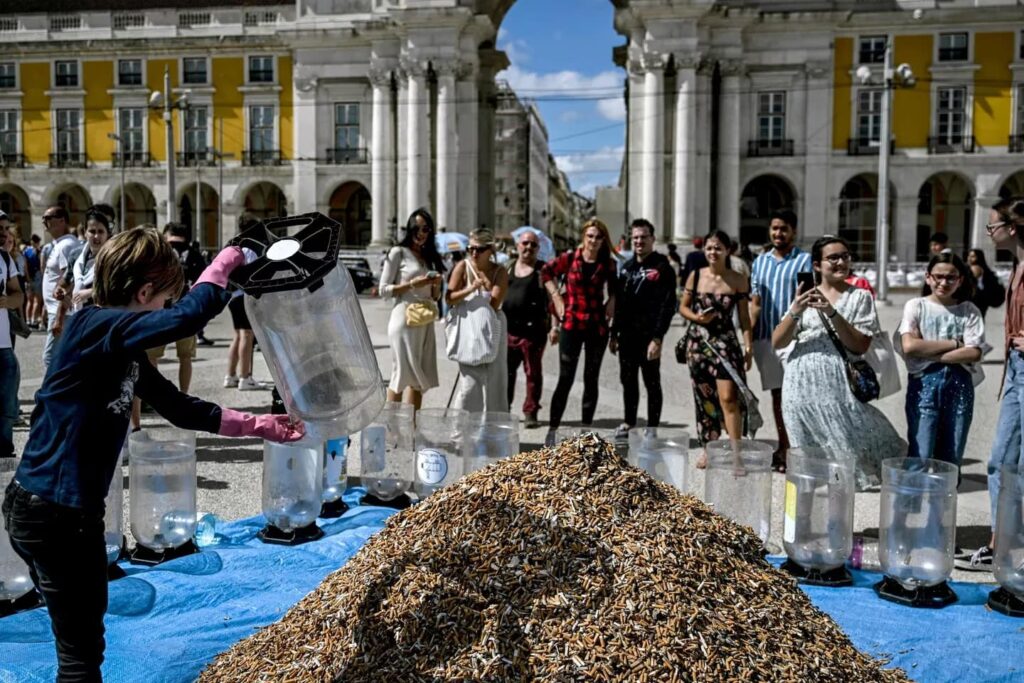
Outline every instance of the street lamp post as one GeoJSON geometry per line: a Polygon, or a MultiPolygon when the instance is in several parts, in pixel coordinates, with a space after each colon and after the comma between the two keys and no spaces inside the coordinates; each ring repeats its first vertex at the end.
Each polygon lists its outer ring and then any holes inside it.
{"type": "Polygon", "coordinates": [[[116,133],[107,133],[108,138],[117,142],[119,146],[120,162],[120,204],[119,223],[122,230],[126,226],[125,209],[126,205],[125,188],[125,176],[126,156],[123,137],[116,133]]]}
{"type": "Polygon", "coordinates": [[[224,243],[223,226],[222,222],[223,210],[223,183],[224,161],[227,158],[234,158],[233,153],[223,153],[223,119],[218,119],[219,133],[219,147],[208,147],[208,153],[218,162],[218,186],[217,239],[218,241],[217,248],[222,247],[224,243]]]}
{"type": "Polygon", "coordinates": [[[162,115],[165,125],[167,165],[166,172],[166,180],[168,196],[166,218],[168,222],[174,222],[175,210],[174,211],[176,189],[175,184],[175,150],[174,146],[172,110],[177,108],[183,110],[188,109],[188,92],[183,93],[176,101],[172,101],[171,94],[169,67],[165,67],[163,92],[157,91],[152,92],[149,99],[149,108],[156,110],[162,109],[162,115]]]}

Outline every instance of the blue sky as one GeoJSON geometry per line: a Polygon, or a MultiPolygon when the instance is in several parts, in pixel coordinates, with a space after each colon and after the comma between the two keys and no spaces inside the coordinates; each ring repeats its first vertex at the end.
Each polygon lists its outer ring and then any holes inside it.
{"type": "Polygon", "coordinates": [[[496,75],[498,79],[507,80],[520,97],[537,101],[548,130],[550,150],[560,168],[567,173],[573,190],[592,197],[596,186],[617,184],[624,146],[625,110],[622,95],[625,73],[612,63],[612,48],[626,41],[613,30],[613,6],[609,0],[517,0],[503,21],[497,46],[507,53],[512,66],[496,75]]]}

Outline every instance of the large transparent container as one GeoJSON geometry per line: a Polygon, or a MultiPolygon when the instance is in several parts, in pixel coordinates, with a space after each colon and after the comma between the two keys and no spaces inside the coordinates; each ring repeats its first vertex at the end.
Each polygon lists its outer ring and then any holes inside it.
{"type": "Polygon", "coordinates": [[[414,489],[421,499],[459,479],[463,475],[465,450],[467,441],[466,433],[469,426],[469,414],[466,410],[437,408],[439,409],[422,409],[416,415],[416,480],[414,489]]]}
{"type": "Polygon", "coordinates": [[[879,558],[882,571],[908,590],[937,585],[947,580],[952,572],[955,544],[958,467],[950,463],[930,459],[912,458],[892,458],[883,461],[879,529],[879,558]]]}
{"type": "Polygon", "coordinates": [[[994,576],[1001,586],[1019,599],[1024,599],[1024,469],[1010,465],[1002,467],[998,494],[993,569],[994,576]]]}
{"type": "Polygon", "coordinates": [[[282,444],[265,441],[262,480],[262,512],[268,523],[286,532],[305,527],[315,522],[321,507],[322,477],[323,460],[320,450],[296,444],[282,444]]]}
{"type": "Polygon", "coordinates": [[[128,443],[126,439],[113,474],[105,501],[104,530],[106,552],[108,565],[114,564],[120,557],[124,544],[123,515],[123,489],[124,485],[122,468],[128,449],[128,443]]]}
{"type": "Polygon", "coordinates": [[[196,528],[196,432],[174,428],[138,431],[129,436],[130,531],[141,546],[157,551],[180,547],[191,539],[196,528]]]}
{"type": "Polygon", "coordinates": [[[790,449],[787,458],[783,538],[785,551],[789,558],[804,568],[823,572],[843,566],[850,556],[853,546],[854,499],[854,458],[837,456],[820,448],[790,449]]]}
{"type": "MultiPolygon", "coordinates": [[[[12,547],[4,524],[0,521],[0,601],[13,601],[29,593],[33,588],[28,567],[12,547]]],[[[14,476],[19,460],[14,458],[0,458],[0,505],[3,501],[6,489],[14,476]]]]}
{"type": "Polygon", "coordinates": [[[684,430],[677,429],[644,427],[631,429],[628,436],[629,447],[627,457],[629,463],[645,471],[657,480],[670,484],[683,493],[687,491],[688,482],[689,436],[684,430]]]}
{"type": "Polygon", "coordinates": [[[705,501],[719,513],[742,525],[749,526],[763,542],[767,542],[770,531],[771,503],[771,462],[773,447],[768,443],[752,440],[739,441],[719,440],[707,444],[707,467],[705,475],[705,501]]]}
{"type": "Polygon", "coordinates": [[[321,497],[322,502],[328,504],[337,502],[341,499],[346,489],[347,481],[346,471],[347,459],[347,452],[351,442],[347,436],[329,439],[324,445],[323,454],[321,497]]]}
{"type": "Polygon", "coordinates": [[[410,490],[415,479],[415,443],[414,408],[411,404],[389,401],[374,422],[363,429],[360,442],[360,474],[362,483],[369,493],[384,501],[389,501],[410,490]]]}
{"type": "Polygon", "coordinates": [[[232,279],[246,292],[245,307],[254,332],[289,415],[305,422],[308,443],[319,444],[337,434],[355,434],[375,418],[384,404],[384,388],[376,358],[352,279],[337,257],[341,234],[341,225],[321,214],[308,215],[269,220],[241,235],[235,242],[256,251],[260,258],[232,273],[232,279]],[[276,236],[302,229],[291,237],[276,236]]]}
{"type": "Polygon", "coordinates": [[[469,442],[465,464],[465,474],[473,472],[505,458],[518,454],[520,449],[519,438],[519,418],[514,414],[502,412],[478,412],[469,414],[469,442]]]}

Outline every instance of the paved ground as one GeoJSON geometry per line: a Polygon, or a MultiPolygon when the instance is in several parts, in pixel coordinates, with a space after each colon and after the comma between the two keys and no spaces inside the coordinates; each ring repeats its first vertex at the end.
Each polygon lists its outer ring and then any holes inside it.
{"type": "MultiPolygon", "coordinates": [[[[262,446],[257,440],[237,440],[200,435],[198,461],[199,508],[231,520],[260,512],[262,446]]],[[[986,380],[979,389],[958,504],[958,544],[973,548],[988,540],[989,518],[985,468],[998,412],[997,387],[1001,372],[1002,354],[997,350],[985,361],[986,380]]],[[[269,410],[270,392],[244,392],[222,388],[231,329],[227,310],[207,328],[207,336],[217,341],[215,348],[200,348],[191,393],[233,408],[260,412],[269,410]]],[[[665,391],[664,426],[684,427],[693,434],[694,418],[692,392],[687,371],[668,356],[661,364],[665,391]]],[[[601,394],[595,424],[599,431],[612,429],[621,422],[621,389],[616,358],[607,355],[601,371],[601,394]]],[[[41,383],[42,369],[40,358],[43,335],[33,335],[29,340],[19,340],[17,350],[22,366],[21,404],[24,411],[31,411],[33,395],[41,383]]],[[[361,302],[383,375],[389,376],[391,365],[386,329],[390,306],[378,299],[366,298],[361,302]]],[[[871,539],[877,537],[879,494],[857,494],[855,528],[867,537],[866,559],[874,556],[871,539]]],[[[441,387],[426,393],[424,407],[445,405],[457,375],[456,365],[442,356],[439,361],[441,387]]],[[[771,545],[781,548],[781,512],[784,476],[773,475],[774,498],[771,545]]],[[[902,435],[906,433],[902,392],[878,403],[902,435]]],[[[896,327],[909,294],[896,294],[892,305],[879,307],[883,328],[890,332],[896,327]]],[[[550,346],[545,356],[545,401],[549,398],[558,374],[557,352],[550,346]]],[[[988,314],[987,333],[994,346],[1001,347],[1003,312],[1000,308],[988,314]]],[[[570,396],[565,426],[578,425],[582,384],[580,380],[570,396]]],[[[520,432],[523,448],[541,445],[545,427],[520,432]]],[[[769,396],[763,395],[762,402],[766,425],[759,437],[774,438],[769,396]]],[[[682,334],[681,318],[677,318],[664,344],[669,352],[682,334]]],[[[696,493],[703,491],[703,473],[691,467],[689,489],[696,493]]],[[[177,378],[177,361],[169,358],[159,366],[172,380],[177,378]]],[[[957,580],[992,580],[990,574],[956,573],[957,580]]],[[[257,353],[256,378],[270,379],[264,363],[257,353]]],[[[27,437],[27,430],[18,428],[14,437],[19,450],[27,437]]],[[[443,354],[443,329],[437,325],[439,353],[443,354]]],[[[159,417],[146,415],[143,424],[159,425],[159,417]]],[[[517,409],[524,389],[521,376],[517,389],[517,409]]],[[[761,391],[756,371],[751,378],[754,391],[761,391]]],[[[647,412],[642,403],[641,418],[647,412]]]]}

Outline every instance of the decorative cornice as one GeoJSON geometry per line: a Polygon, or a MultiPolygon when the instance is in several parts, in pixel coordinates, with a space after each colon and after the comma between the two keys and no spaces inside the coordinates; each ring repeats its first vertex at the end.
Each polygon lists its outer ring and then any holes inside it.
{"type": "Polygon", "coordinates": [[[811,61],[806,63],[805,67],[805,71],[808,77],[813,78],[825,78],[829,76],[831,72],[831,63],[824,61],[811,61]]]}
{"type": "Polygon", "coordinates": [[[431,60],[431,65],[434,72],[438,77],[449,77],[453,78],[457,76],[464,67],[458,58],[443,59],[431,60]]]}
{"type": "Polygon", "coordinates": [[[390,86],[392,79],[392,69],[383,66],[371,64],[368,74],[368,78],[371,84],[376,87],[385,87],[390,86]]]}
{"type": "Polygon", "coordinates": [[[420,78],[425,77],[427,70],[427,64],[408,55],[402,55],[399,59],[399,70],[402,76],[406,78],[411,77],[416,77],[420,78]]]}
{"type": "Polygon", "coordinates": [[[722,77],[738,77],[746,74],[746,64],[740,59],[720,59],[718,62],[719,72],[722,77]]]}

